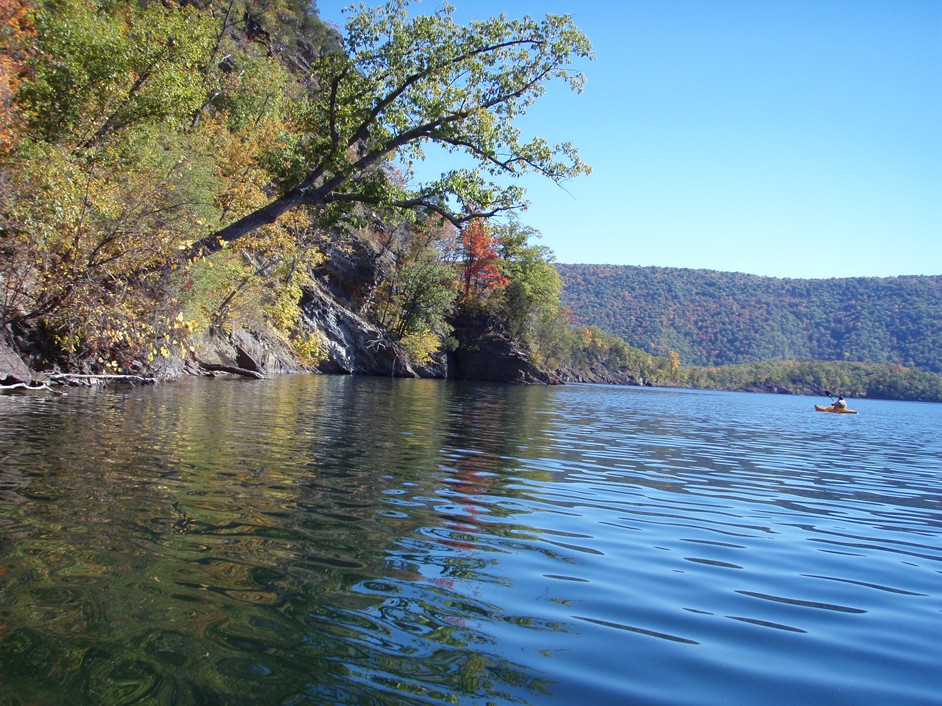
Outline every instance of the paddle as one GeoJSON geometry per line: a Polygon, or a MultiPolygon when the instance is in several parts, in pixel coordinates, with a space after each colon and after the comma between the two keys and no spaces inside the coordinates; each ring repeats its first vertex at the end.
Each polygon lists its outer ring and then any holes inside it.
{"type": "MultiPolygon", "coordinates": [[[[824,390],[825,394],[831,399],[831,406],[836,408],[837,404],[837,403],[834,399],[831,393],[827,390],[824,390]]],[[[842,408],[842,409],[846,409],[846,402],[842,408]]]]}

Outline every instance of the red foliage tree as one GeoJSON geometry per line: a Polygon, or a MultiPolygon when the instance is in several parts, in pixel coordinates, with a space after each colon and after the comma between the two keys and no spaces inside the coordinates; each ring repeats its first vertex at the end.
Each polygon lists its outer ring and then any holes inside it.
{"type": "Polygon", "coordinates": [[[482,219],[471,220],[462,230],[460,236],[463,254],[462,277],[464,284],[463,298],[467,299],[473,297],[484,298],[497,289],[504,287],[508,284],[508,280],[500,271],[498,267],[499,256],[497,250],[499,243],[482,219]]]}

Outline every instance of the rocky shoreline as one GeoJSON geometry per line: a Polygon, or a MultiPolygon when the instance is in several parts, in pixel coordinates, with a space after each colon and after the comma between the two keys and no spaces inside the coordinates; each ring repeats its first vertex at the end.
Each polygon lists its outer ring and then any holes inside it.
{"type": "Polygon", "coordinates": [[[0,389],[15,390],[43,389],[56,384],[89,385],[122,382],[140,384],[177,379],[191,375],[205,376],[232,375],[255,378],[294,373],[335,374],[475,380],[537,384],[559,384],[565,382],[561,375],[543,370],[534,364],[518,344],[504,335],[484,317],[463,320],[456,332],[458,344],[455,350],[441,353],[430,364],[421,367],[412,365],[394,340],[382,329],[370,323],[332,295],[326,288],[317,285],[305,288],[301,305],[305,327],[320,334],[325,348],[325,359],[315,367],[302,365],[285,342],[269,330],[239,327],[229,331],[209,330],[195,341],[195,353],[189,356],[159,359],[152,365],[135,364],[124,374],[95,375],[86,370],[63,370],[45,358],[39,350],[17,339],[8,330],[0,338],[0,389]]]}

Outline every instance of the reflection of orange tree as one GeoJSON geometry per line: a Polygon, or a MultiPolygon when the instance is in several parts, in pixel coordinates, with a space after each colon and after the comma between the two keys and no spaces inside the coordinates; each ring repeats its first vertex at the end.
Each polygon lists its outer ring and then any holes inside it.
{"type": "MultiPolygon", "coordinates": [[[[451,473],[447,480],[448,494],[459,508],[458,516],[464,520],[450,520],[451,537],[441,541],[457,549],[472,550],[481,536],[482,496],[486,494],[510,498],[523,492],[509,488],[509,482],[524,474],[532,478],[548,478],[547,472],[521,468],[518,458],[552,453],[549,438],[543,426],[546,416],[541,414],[552,398],[552,389],[533,386],[513,386],[497,385],[485,387],[455,383],[449,386],[453,393],[448,421],[446,464],[451,473]]],[[[502,534],[512,531],[511,527],[498,523],[488,523],[487,533],[502,534]]],[[[499,506],[488,503],[487,514],[501,514],[499,506]]]]}
{"type": "Polygon", "coordinates": [[[453,548],[461,550],[472,550],[475,546],[476,536],[480,533],[479,518],[482,512],[478,498],[489,490],[491,486],[499,482],[504,463],[500,457],[490,452],[482,452],[470,453],[466,451],[457,453],[450,466],[451,472],[448,496],[453,498],[460,511],[454,514],[459,518],[448,521],[451,531],[449,537],[441,539],[443,543],[453,548]]]}
{"type": "MultiPolygon", "coordinates": [[[[339,379],[317,425],[326,430],[343,430],[312,437],[310,456],[320,482],[315,490],[323,507],[326,493],[335,494],[348,509],[367,503],[374,514],[342,529],[358,538],[364,566],[341,572],[346,588],[341,597],[323,602],[314,619],[318,628],[343,634],[362,656],[348,667],[361,678],[374,678],[367,667],[374,665],[371,644],[404,642],[415,650],[415,658],[394,658],[424,673],[442,667],[461,681],[450,686],[458,693],[483,695],[491,693],[508,677],[538,692],[546,686],[504,658],[486,653],[489,640],[485,634],[469,634],[464,619],[469,612],[500,620],[500,609],[466,595],[456,595],[455,579],[480,580],[490,558],[456,535],[453,512],[443,511],[435,499],[444,493],[459,497],[465,512],[476,513],[475,498],[507,483],[522,444],[537,448],[547,436],[539,428],[538,411],[546,402],[546,390],[529,398],[532,388],[500,386],[485,388],[470,384],[423,380],[339,379]],[[413,626],[423,637],[418,643],[404,626],[413,626]],[[477,648],[467,651],[470,638],[477,648]],[[343,484],[331,483],[336,476],[343,484]]],[[[514,616],[519,625],[531,624],[525,616],[514,616]]],[[[514,532],[510,525],[500,525],[498,532],[514,532]]]]}

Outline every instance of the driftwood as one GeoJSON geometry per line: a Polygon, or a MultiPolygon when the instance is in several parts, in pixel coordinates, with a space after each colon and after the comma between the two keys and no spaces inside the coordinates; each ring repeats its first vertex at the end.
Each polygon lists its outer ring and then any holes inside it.
{"type": "Polygon", "coordinates": [[[11,384],[0,384],[0,392],[12,391],[14,390],[37,391],[46,391],[61,395],[64,393],[51,389],[46,383],[34,384],[29,384],[22,382],[18,382],[11,384]]]}
{"type": "Polygon", "coordinates": [[[127,374],[101,374],[97,375],[89,374],[55,373],[49,373],[45,375],[51,380],[75,384],[90,383],[96,381],[121,382],[125,382],[133,384],[157,384],[156,378],[127,374]]]}
{"type": "Polygon", "coordinates": [[[196,360],[197,365],[205,370],[213,372],[223,372],[250,378],[257,379],[264,379],[264,375],[260,372],[236,366],[216,363],[210,363],[197,359],[196,360]]]}

